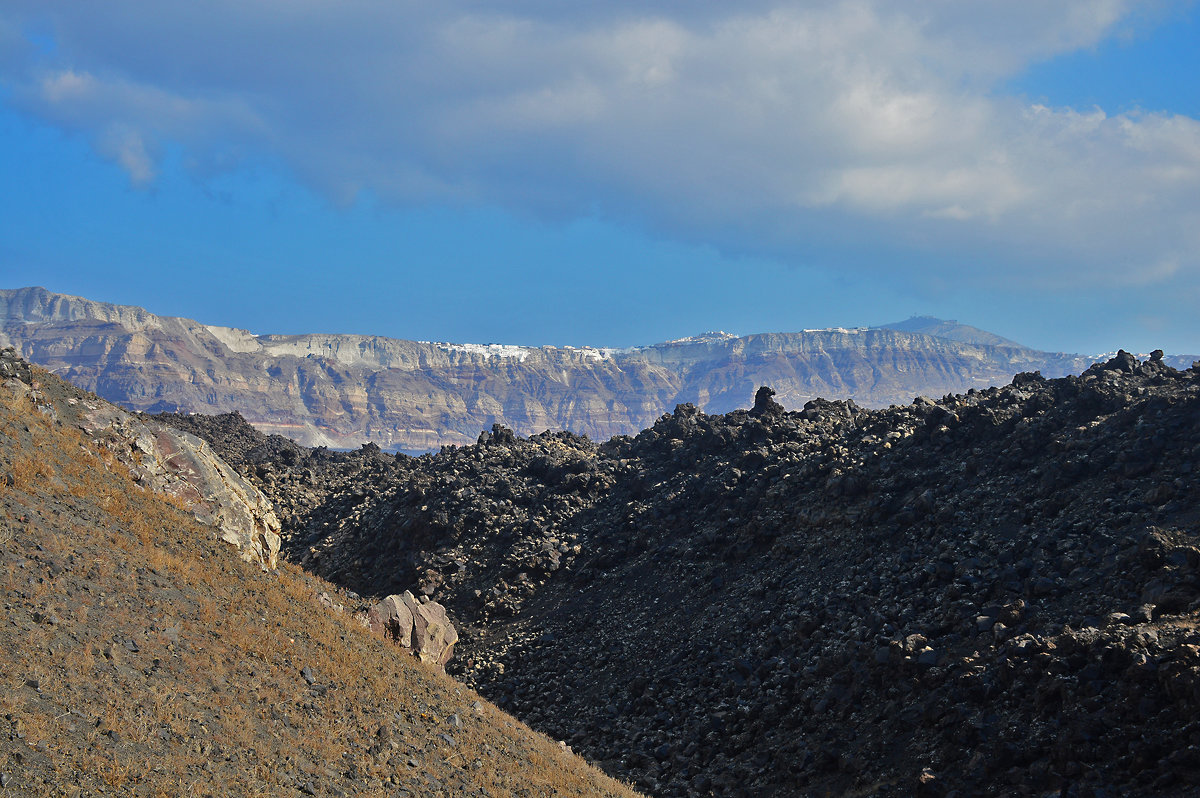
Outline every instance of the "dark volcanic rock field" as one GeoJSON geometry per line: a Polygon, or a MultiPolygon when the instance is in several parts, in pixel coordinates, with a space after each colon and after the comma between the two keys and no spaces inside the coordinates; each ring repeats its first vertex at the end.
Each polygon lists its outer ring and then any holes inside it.
{"type": "Polygon", "coordinates": [[[710,417],[685,404],[640,434],[600,444],[561,432],[520,439],[501,427],[481,436],[480,443],[414,459],[364,451],[338,455],[281,446],[226,417],[188,419],[216,447],[276,501],[290,557],[364,595],[423,589],[449,608],[463,633],[453,671],[517,715],[655,795],[1200,795],[1200,499],[1194,470],[1200,462],[1200,366],[1183,371],[1123,354],[1078,376],[1051,380],[1023,373],[1011,385],[876,411],[816,399],[799,412],[784,412],[763,392],[755,408],[710,417]]]}

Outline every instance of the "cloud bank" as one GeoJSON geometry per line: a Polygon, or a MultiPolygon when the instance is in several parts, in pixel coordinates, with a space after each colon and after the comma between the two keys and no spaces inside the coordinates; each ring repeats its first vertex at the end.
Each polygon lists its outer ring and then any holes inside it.
{"type": "Polygon", "coordinates": [[[867,0],[721,3],[409,2],[405,0],[226,0],[181,4],[144,0],[59,4],[14,0],[0,10],[0,73],[12,104],[36,116],[92,136],[98,151],[122,165],[135,184],[152,184],[163,149],[178,145],[201,174],[263,157],[284,162],[305,182],[343,203],[366,191],[394,203],[484,203],[561,220],[596,214],[690,241],[710,242],[727,249],[802,258],[822,248],[871,253],[885,243],[937,256],[945,275],[1045,285],[1142,285],[1197,271],[1200,246],[1200,121],[1173,113],[1048,107],[1004,92],[1004,83],[1038,61],[1099,44],[1156,4],[1121,0],[929,0],[915,9],[867,0]],[[1003,274],[960,265],[980,253],[1008,265],[1003,274]],[[32,31],[53,41],[53,47],[28,46],[32,31]]]}

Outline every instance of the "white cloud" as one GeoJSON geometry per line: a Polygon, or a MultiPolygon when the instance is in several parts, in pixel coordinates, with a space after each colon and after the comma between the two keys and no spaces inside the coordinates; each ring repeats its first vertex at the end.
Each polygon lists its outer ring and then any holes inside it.
{"type": "Polygon", "coordinates": [[[142,135],[133,129],[120,126],[110,126],[102,131],[97,142],[97,150],[116,161],[128,174],[132,183],[138,186],[147,186],[153,183],[157,175],[156,160],[142,135]]]}
{"type": "Polygon", "coordinates": [[[92,132],[99,150],[123,165],[137,184],[153,181],[155,153],[175,141],[201,161],[233,164],[247,152],[282,158],[305,180],[344,201],[365,188],[396,201],[476,200],[563,217],[599,209],[676,235],[748,250],[797,251],[821,238],[827,220],[919,249],[995,250],[1014,263],[1003,279],[1126,283],[1196,269],[1200,223],[1200,122],[1177,115],[1031,106],[997,92],[1003,81],[1040,59],[1096,45],[1157,2],[1097,0],[935,0],[907,7],[863,0],[792,3],[691,4],[411,3],[222,0],[181,6],[141,0],[59,6],[17,0],[0,15],[0,33],[36,22],[55,31],[57,54],[0,62],[15,103],[58,124],[92,132]]]}

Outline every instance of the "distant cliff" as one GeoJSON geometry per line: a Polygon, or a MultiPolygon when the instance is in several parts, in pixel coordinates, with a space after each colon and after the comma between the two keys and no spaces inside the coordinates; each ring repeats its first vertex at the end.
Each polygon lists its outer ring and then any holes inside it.
{"type": "Polygon", "coordinates": [[[419,450],[472,442],[496,422],[523,434],[563,428],[601,440],[642,429],[679,403],[690,402],[713,414],[748,406],[758,385],[771,384],[783,406],[795,410],[814,397],[849,398],[869,408],[910,402],[917,394],[936,396],[1009,381],[1016,372],[1037,370],[1054,377],[1084,369],[1092,359],[1036,351],[973,328],[934,319],[917,319],[883,328],[815,330],[738,337],[722,333],[627,349],[432,343],[359,335],[260,335],[37,289],[0,290],[0,345],[13,345],[22,356],[105,398],[135,410],[216,413],[236,410],[259,429],[288,436],[305,444],[353,448],[370,439],[386,449],[419,450]]]}

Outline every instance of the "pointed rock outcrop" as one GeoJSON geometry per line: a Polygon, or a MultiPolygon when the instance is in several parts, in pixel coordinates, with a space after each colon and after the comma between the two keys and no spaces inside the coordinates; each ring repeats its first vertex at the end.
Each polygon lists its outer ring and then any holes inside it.
{"type": "Polygon", "coordinates": [[[10,347],[0,351],[0,376],[12,390],[26,393],[42,413],[61,423],[75,425],[111,453],[116,461],[127,467],[135,480],[155,492],[170,496],[192,512],[201,523],[215,528],[220,537],[238,548],[243,559],[260,563],[264,569],[276,569],[280,542],[280,522],[266,496],[225,463],[204,440],[146,417],[133,414],[27,365],[10,347]]]}

